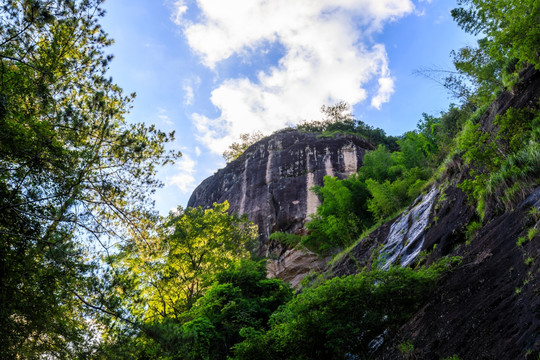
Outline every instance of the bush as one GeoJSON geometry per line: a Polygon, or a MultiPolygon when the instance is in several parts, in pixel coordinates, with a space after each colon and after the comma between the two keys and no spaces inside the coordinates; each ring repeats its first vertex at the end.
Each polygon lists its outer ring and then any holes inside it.
{"type": "Polygon", "coordinates": [[[269,317],[278,307],[291,299],[292,295],[291,288],[278,279],[266,279],[266,261],[253,262],[246,259],[227,270],[217,275],[217,281],[189,312],[182,315],[183,322],[180,339],[177,345],[182,351],[182,359],[189,354],[189,359],[227,359],[231,354],[231,348],[243,339],[240,335],[245,327],[256,331],[264,331],[267,327],[269,317]]]}
{"type": "Polygon", "coordinates": [[[324,282],[317,287],[306,290],[273,314],[270,321],[271,329],[265,333],[253,331],[245,332],[246,339],[234,347],[236,359],[325,359],[364,358],[370,354],[370,342],[383,334],[385,330],[395,328],[408,319],[435,286],[438,276],[454,261],[444,260],[437,265],[416,271],[409,268],[393,267],[386,271],[377,269],[342,278],[335,278],[324,282]]]}
{"type": "Polygon", "coordinates": [[[365,183],[354,177],[344,180],[326,176],[323,187],[315,187],[313,190],[319,197],[322,203],[318,208],[311,222],[306,225],[310,233],[303,241],[303,244],[310,249],[318,253],[325,253],[332,249],[347,246],[357,238],[365,227],[371,225],[371,217],[367,210],[366,203],[369,195],[365,183]]]}

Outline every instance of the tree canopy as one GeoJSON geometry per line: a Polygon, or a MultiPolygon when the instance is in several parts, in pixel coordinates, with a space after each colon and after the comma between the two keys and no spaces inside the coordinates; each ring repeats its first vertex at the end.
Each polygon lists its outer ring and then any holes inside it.
{"type": "Polygon", "coordinates": [[[150,126],[127,123],[124,118],[134,94],[125,96],[105,73],[112,57],[103,53],[111,41],[98,24],[98,18],[103,15],[99,0],[7,0],[1,4],[2,15],[0,25],[0,213],[0,267],[1,271],[0,358],[32,358],[47,354],[60,358],[81,356],[92,346],[86,337],[91,326],[86,317],[95,299],[96,273],[100,271],[93,247],[107,252],[109,240],[140,236],[147,221],[152,216],[150,196],[159,183],[155,176],[156,167],[175,160],[180,154],[167,152],[164,145],[174,138],[150,126]]]}

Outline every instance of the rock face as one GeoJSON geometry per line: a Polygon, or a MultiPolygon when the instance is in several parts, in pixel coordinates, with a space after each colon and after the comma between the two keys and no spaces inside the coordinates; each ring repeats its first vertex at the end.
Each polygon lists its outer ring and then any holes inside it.
{"type": "MultiPolygon", "coordinates": [[[[400,328],[385,334],[384,341],[373,355],[373,359],[444,359],[456,354],[461,359],[536,359],[540,353],[540,235],[536,234],[520,247],[517,240],[529,238],[531,228],[540,229],[540,217],[531,215],[540,212],[540,182],[516,196],[513,208],[500,209],[493,198],[487,202],[482,227],[475,232],[467,231],[467,227],[471,222],[480,220],[474,208],[470,206],[466,195],[457,185],[469,176],[467,167],[457,155],[450,162],[440,183],[400,215],[379,227],[326,270],[328,276],[342,276],[356,273],[363,267],[372,267],[374,254],[383,254],[383,267],[388,267],[391,263],[406,266],[417,261],[428,264],[446,255],[462,257],[462,263],[458,268],[442,277],[436,290],[411,319],[400,328]],[[399,344],[410,340],[415,350],[407,357],[400,353],[399,344]]],[[[479,120],[480,126],[496,140],[497,127],[493,120],[510,108],[536,107],[540,98],[540,73],[531,68],[522,74],[521,82],[511,91],[501,93],[479,120]]]]}
{"type": "Polygon", "coordinates": [[[373,149],[372,145],[360,138],[349,135],[326,138],[319,137],[315,134],[290,130],[277,133],[262,140],[249,147],[240,157],[201,183],[194,191],[187,205],[193,207],[209,207],[215,202],[219,203],[227,200],[230,204],[230,213],[245,214],[259,226],[259,250],[262,255],[269,252],[268,236],[272,233],[278,231],[294,233],[301,233],[310,214],[315,213],[320,199],[309,189],[316,185],[322,185],[324,176],[328,175],[343,178],[357,171],[362,162],[366,150],[373,149]]]}
{"type": "Polygon", "coordinates": [[[362,163],[365,151],[373,149],[372,145],[360,138],[349,135],[342,135],[334,137],[320,137],[315,134],[290,130],[277,133],[258,142],[250,147],[237,159],[200,184],[193,193],[188,203],[191,207],[209,207],[215,202],[229,201],[231,213],[245,214],[259,226],[259,254],[272,257],[268,264],[268,273],[270,277],[278,277],[288,282],[294,287],[298,287],[302,279],[311,271],[321,271],[326,263],[316,255],[306,250],[289,249],[278,244],[271,244],[268,240],[270,234],[277,231],[301,234],[305,231],[305,224],[316,211],[320,201],[311,188],[316,185],[323,185],[323,178],[327,175],[344,178],[358,170],[362,163]]]}

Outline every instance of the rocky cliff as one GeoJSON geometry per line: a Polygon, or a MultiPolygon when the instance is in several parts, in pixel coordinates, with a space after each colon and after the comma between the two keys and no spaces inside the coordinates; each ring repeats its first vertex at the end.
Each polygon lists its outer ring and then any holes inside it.
{"type": "Polygon", "coordinates": [[[316,185],[322,185],[324,176],[328,175],[343,178],[357,171],[366,151],[373,148],[369,143],[358,137],[347,135],[332,137],[321,137],[313,133],[300,132],[289,129],[268,137],[251,146],[238,158],[212,176],[203,181],[194,191],[189,200],[188,206],[193,207],[199,206],[209,207],[215,202],[219,203],[227,200],[230,204],[230,213],[245,214],[259,226],[260,252],[266,252],[269,246],[267,241],[270,234],[277,231],[294,233],[302,232],[310,214],[315,213],[320,200],[310,189],[316,185]]]}
{"type": "MultiPolygon", "coordinates": [[[[469,176],[468,169],[459,156],[455,156],[447,166],[445,172],[426,194],[420,197],[402,214],[381,226],[339,259],[327,270],[327,276],[342,276],[356,273],[363,267],[371,267],[375,254],[383,254],[383,268],[395,263],[405,266],[417,263],[428,264],[443,256],[461,256],[462,265],[441,279],[439,286],[426,304],[399,330],[387,334],[385,341],[376,345],[375,359],[445,359],[455,355],[462,359],[534,359],[540,352],[540,238],[538,234],[525,243],[517,245],[519,239],[527,239],[531,237],[530,229],[540,229],[540,206],[540,180],[536,180],[531,187],[515,195],[513,206],[502,209],[494,198],[487,202],[483,222],[478,216],[464,193],[457,185],[469,176]],[[399,344],[409,341],[414,349],[406,356],[399,351],[399,344]],[[473,220],[482,225],[475,231],[467,231],[467,227],[473,220]]],[[[523,74],[521,81],[513,90],[501,93],[479,120],[480,126],[489,133],[496,134],[497,127],[494,120],[511,108],[536,108],[540,97],[540,74],[531,68],[523,74]]],[[[537,163],[536,174],[540,174],[537,163]]]]}
{"type": "Polygon", "coordinates": [[[212,176],[203,181],[194,191],[187,205],[193,207],[199,206],[209,207],[215,202],[229,201],[231,213],[246,214],[259,227],[259,253],[271,257],[268,267],[269,275],[279,277],[296,287],[307,273],[313,270],[321,270],[326,263],[309,251],[285,248],[278,244],[269,243],[268,238],[271,233],[278,231],[301,234],[305,231],[304,227],[311,214],[315,213],[320,200],[310,189],[316,185],[323,185],[323,178],[327,175],[344,178],[357,171],[367,150],[373,149],[372,145],[361,138],[349,135],[343,135],[332,137],[321,137],[313,133],[308,133],[287,129],[266,138],[249,147],[242,155],[212,176]]]}
{"type": "MultiPolygon", "coordinates": [[[[459,256],[462,260],[458,268],[444,276],[429,299],[411,319],[398,329],[391,329],[380,336],[380,341],[372,345],[373,359],[535,359],[540,353],[540,206],[540,182],[538,178],[516,193],[512,203],[503,208],[494,196],[486,201],[484,217],[480,218],[467,196],[458,185],[471,176],[469,166],[456,154],[445,163],[444,171],[419,198],[397,217],[383,224],[328,265],[317,259],[315,255],[292,249],[285,249],[269,267],[270,274],[279,276],[295,285],[313,268],[320,270],[327,277],[351,275],[374,265],[375,258],[382,259],[383,269],[395,264],[403,266],[429,265],[443,256],[459,256]],[[407,354],[398,349],[402,343],[411,343],[407,354]]],[[[248,214],[259,226],[262,250],[269,250],[268,235],[275,231],[302,232],[310,214],[316,211],[318,200],[309,189],[314,185],[321,185],[324,175],[344,177],[356,171],[361,164],[365,151],[373,148],[361,139],[353,137],[320,138],[315,135],[290,131],[276,134],[252,146],[238,159],[201,184],[190,199],[189,206],[209,206],[214,202],[229,200],[233,212],[248,214]]],[[[479,126],[497,143],[497,117],[505,114],[508,109],[538,109],[540,96],[540,73],[531,68],[522,74],[520,82],[511,90],[502,92],[478,120],[479,126]]],[[[531,174],[540,174],[540,169],[537,162],[531,174]]]]}

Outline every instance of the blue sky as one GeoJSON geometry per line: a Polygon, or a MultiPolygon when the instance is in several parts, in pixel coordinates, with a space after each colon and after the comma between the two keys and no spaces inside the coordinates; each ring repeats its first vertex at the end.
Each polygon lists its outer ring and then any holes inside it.
{"type": "Polygon", "coordinates": [[[451,100],[445,90],[434,82],[413,74],[422,67],[452,69],[450,51],[473,43],[473,39],[458,28],[451,19],[450,10],[457,5],[449,0],[138,0],[108,0],[104,5],[108,15],[100,22],[116,43],[107,51],[115,56],[108,75],[128,93],[136,92],[137,96],[127,120],[155,124],[164,131],[176,130],[175,149],[180,149],[185,156],[175,165],[161,170],[159,175],[165,186],[156,193],[156,206],[163,215],[178,205],[185,206],[193,188],[225,164],[221,154],[240,134],[259,130],[266,134],[306,119],[320,119],[320,105],[330,105],[341,100],[352,103],[355,116],[370,125],[383,128],[388,134],[395,135],[414,129],[423,112],[437,114],[448,107],[451,100]]]}

